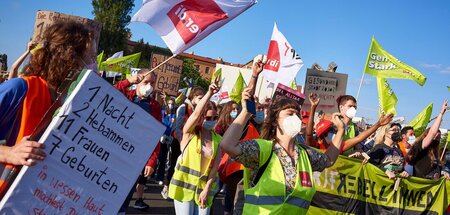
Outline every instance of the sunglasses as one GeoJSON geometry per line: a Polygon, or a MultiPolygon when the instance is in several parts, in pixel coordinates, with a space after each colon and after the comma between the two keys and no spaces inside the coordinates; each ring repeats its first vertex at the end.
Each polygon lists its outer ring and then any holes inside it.
{"type": "Polygon", "coordinates": [[[218,116],[207,116],[206,115],[205,120],[210,121],[214,121],[218,119],[218,116]]]}

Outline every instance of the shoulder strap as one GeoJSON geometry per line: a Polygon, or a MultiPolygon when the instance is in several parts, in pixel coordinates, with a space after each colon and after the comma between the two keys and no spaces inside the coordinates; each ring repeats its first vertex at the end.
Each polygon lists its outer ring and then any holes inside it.
{"type": "Polygon", "coordinates": [[[258,182],[268,165],[271,159],[273,152],[273,150],[271,150],[271,152],[268,158],[264,164],[259,168],[257,173],[254,179],[253,178],[252,186],[255,186],[258,182]]]}

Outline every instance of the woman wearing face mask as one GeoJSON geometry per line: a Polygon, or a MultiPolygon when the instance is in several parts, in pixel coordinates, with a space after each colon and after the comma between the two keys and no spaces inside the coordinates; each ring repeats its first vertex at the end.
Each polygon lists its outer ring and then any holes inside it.
{"type": "Polygon", "coordinates": [[[377,139],[377,144],[368,152],[369,158],[368,162],[373,164],[385,172],[385,173],[389,179],[395,179],[398,175],[404,178],[410,176],[404,169],[405,159],[398,145],[401,140],[401,136],[400,132],[401,128],[401,125],[397,123],[393,123],[386,128],[382,127],[377,139]]]}
{"type": "Polygon", "coordinates": [[[2,166],[0,169],[0,193],[6,190],[11,181],[7,181],[6,177],[16,173],[21,168],[15,168],[14,165],[18,167],[22,165],[30,166],[45,158],[44,145],[28,139],[46,112],[57,98],[57,92],[60,86],[66,78],[75,72],[83,69],[85,62],[95,59],[96,47],[93,42],[89,30],[79,23],[69,21],[65,22],[57,22],[47,28],[42,34],[41,48],[37,50],[31,55],[29,64],[25,66],[22,78],[14,78],[5,82],[0,85],[0,143],[0,162],[2,166]]]}
{"type": "Polygon", "coordinates": [[[169,186],[169,197],[174,199],[174,203],[176,214],[184,214],[188,215],[195,214],[209,214],[210,208],[214,194],[216,176],[221,153],[218,146],[221,139],[220,135],[213,132],[214,125],[217,118],[217,114],[215,105],[209,101],[210,97],[219,90],[216,85],[218,81],[216,80],[214,84],[211,84],[208,91],[202,99],[197,103],[197,107],[187,120],[183,129],[183,138],[180,144],[182,153],[178,159],[177,165],[169,186]]]}
{"type": "Polygon", "coordinates": [[[205,91],[200,87],[195,87],[191,89],[187,99],[177,108],[175,121],[173,127],[173,136],[174,138],[170,147],[171,151],[170,158],[169,168],[167,171],[166,179],[164,181],[164,186],[161,194],[164,199],[168,199],[168,189],[169,183],[174,173],[174,169],[177,162],[177,158],[178,158],[181,152],[180,146],[180,142],[183,138],[183,134],[182,130],[187,120],[194,111],[199,101],[204,97],[205,91]]]}
{"type": "Polygon", "coordinates": [[[439,130],[445,113],[448,105],[446,100],[445,100],[437,117],[431,128],[426,129],[416,140],[412,147],[408,153],[407,158],[408,163],[414,166],[413,176],[424,178],[433,179],[438,179],[443,176],[448,180],[450,180],[449,169],[445,167],[445,161],[441,157],[439,148],[439,144],[441,137],[441,133],[439,130]]]}
{"type": "MultiPolygon", "coordinates": [[[[241,112],[225,133],[221,143],[221,148],[235,160],[243,164],[246,168],[244,173],[245,201],[243,214],[306,214],[315,191],[312,175],[312,171],[320,171],[334,164],[338,156],[344,132],[344,126],[337,113],[333,114],[332,119],[338,130],[333,140],[333,144],[325,153],[321,153],[307,146],[301,145],[295,142],[295,136],[300,132],[300,108],[295,101],[280,96],[271,105],[262,129],[261,138],[240,142],[239,137],[243,130],[246,122],[251,116],[244,104],[241,112]]],[[[243,105],[250,97],[250,89],[246,89],[243,93],[243,105]]]]}

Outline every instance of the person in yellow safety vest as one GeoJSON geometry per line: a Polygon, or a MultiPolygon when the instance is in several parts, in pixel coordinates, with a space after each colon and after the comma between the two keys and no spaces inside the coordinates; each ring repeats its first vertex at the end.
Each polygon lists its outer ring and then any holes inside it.
{"type": "MultiPolygon", "coordinates": [[[[261,139],[255,139],[242,142],[238,142],[244,126],[251,116],[247,109],[246,101],[250,99],[252,89],[247,87],[242,94],[242,111],[226,131],[221,142],[221,148],[235,160],[241,163],[246,167],[244,174],[245,200],[243,214],[306,214],[315,191],[312,171],[320,171],[333,165],[337,159],[344,132],[344,123],[339,119],[340,113],[333,113],[332,120],[338,130],[330,146],[324,154],[304,145],[295,142],[295,136],[300,132],[301,122],[299,117],[301,109],[296,101],[283,97],[279,97],[272,103],[262,128],[261,139]],[[260,174],[260,178],[257,182],[253,179],[260,174]]],[[[264,64],[258,61],[255,66],[262,69],[264,64]]]]}
{"type": "Polygon", "coordinates": [[[177,165],[169,186],[169,197],[174,199],[175,213],[188,215],[195,214],[209,214],[210,208],[212,204],[216,182],[217,169],[219,164],[221,152],[218,146],[221,140],[220,136],[212,131],[218,117],[216,107],[213,103],[209,101],[212,95],[218,92],[219,88],[217,86],[219,79],[209,86],[209,90],[198,103],[196,108],[187,120],[183,128],[183,136],[180,145],[182,152],[178,160],[177,165]]]}
{"type": "Polygon", "coordinates": [[[353,117],[356,115],[357,103],[356,99],[350,95],[344,95],[337,98],[339,113],[343,116],[343,121],[345,125],[344,143],[343,150],[343,154],[348,156],[353,153],[353,147],[367,139],[370,135],[374,133],[379,127],[386,125],[392,121],[393,116],[392,114],[386,115],[382,115],[379,119],[379,121],[369,128],[363,132],[359,133],[357,126],[352,122],[353,117]]]}

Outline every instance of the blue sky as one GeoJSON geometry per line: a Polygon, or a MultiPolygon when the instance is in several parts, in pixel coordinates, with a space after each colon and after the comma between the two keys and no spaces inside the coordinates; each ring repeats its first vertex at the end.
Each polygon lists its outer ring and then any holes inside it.
{"type": "MultiPolygon", "coordinates": [[[[236,63],[246,63],[256,55],[266,53],[273,27],[273,22],[277,22],[279,30],[283,33],[305,62],[304,66],[297,75],[297,83],[303,85],[307,68],[316,62],[326,68],[329,62],[334,61],[338,64],[338,72],[349,74],[347,93],[355,96],[365,63],[372,35],[374,35],[378,41],[386,50],[399,59],[421,71],[428,79],[425,85],[421,87],[413,81],[388,79],[389,83],[398,98],[397,111],[399,116],[404,116],[407,123],[431,102],[435,103],[432,116],[437,114],[444,99],[450,98],[450,93],[446,88],[450,83],[450,11],[450,1],[441,0],[431,1],[410,0],[392,1],[385,0],[373,1],[365,1],[349,0],[345,1],[329,0],[302,1],[274,0],[261,0],[259,3],[228,24],[188,50],[196,54],[213,58],[221,57],[226,61],[236,63]]],[[[31,36],[37,10],[49,10],[86,17],[93,19],[91,1],[57,0],[11,0],[2,2],[0,9],[0,52],[8,55],[8,66],[23,53],[27,42],[31,36]]],[[[376,108],[378,104],[375,78],[366,74],[358,103],[358,116],[367,116],[373,123],[377,118],[376,108]]],[[[142,38],[148,43],[165,47],[165,45],[158,35],[148,25],[141,23],[131,23],[130,27],[133,41],[142,38]]],[[[450,118],[447,113],[442,127],[450,128],[450,118]]],[[[133,15],[139,8],[142,1],[136,0],[133,15]]]]}

